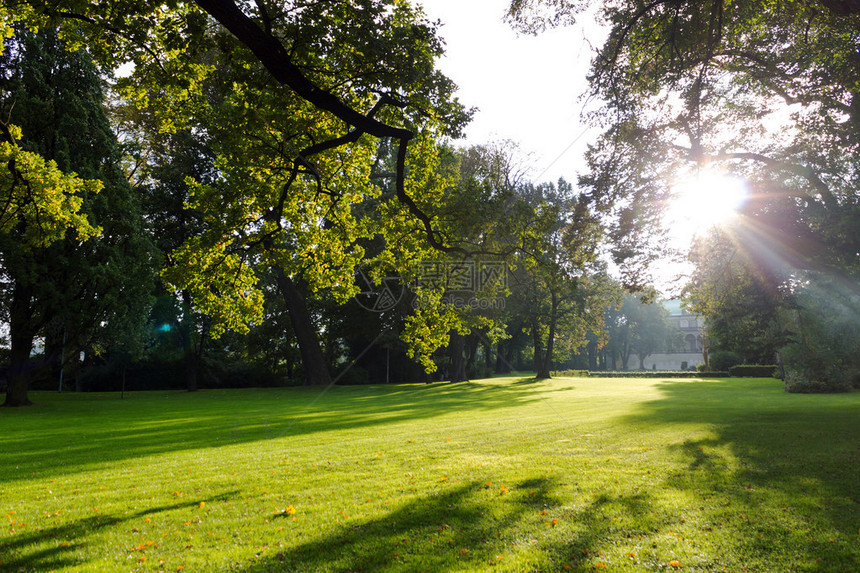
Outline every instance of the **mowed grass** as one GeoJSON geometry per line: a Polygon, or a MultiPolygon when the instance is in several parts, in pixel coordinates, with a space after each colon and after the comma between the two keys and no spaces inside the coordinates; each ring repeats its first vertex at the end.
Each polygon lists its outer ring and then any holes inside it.
{"type": "Polygon", "coordinates": [[[204,391],[197,393],[72,394],[34,393],[35,408],[0,410],[0,571],[583,571],[860,571],[860,395],[788,395],[778,381],[766,379],[674,380],[565,378],[542,381],[512,377],[451,384],[204,391]]]}

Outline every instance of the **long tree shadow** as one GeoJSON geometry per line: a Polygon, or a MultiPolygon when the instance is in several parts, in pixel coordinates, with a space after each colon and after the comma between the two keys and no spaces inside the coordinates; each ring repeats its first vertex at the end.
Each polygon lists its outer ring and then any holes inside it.
{"type": "Polygon", "coordinates": [[[505,500],[501,511],[497,501],[486,501],[481,497],[487,485],[475,482],[464,484],[438,495],[427,495],[379,518],[341,524],[334,533],[310,540],[288,550],[261,556],[234,566],[235,570],[252,573],[318,571],[411,571],[514,570],[551,571],[566,570],[593,571],[592,559],[602,546],[608,546],[630,536],[630,532],[605,526],[607,505],[630,515],[652,514],[650,503],[645,495],[615,498],[604,496],[590,501],[581,509],[559,517],[577,525],[574,535],[563,534],[553,535],[555,523],[539,515],[558,510],[567,500],[556,494],[557,482],[543,478],[528,480],[512,485],[513,490],[528,491],[530,495],[512,496],[505,500]],[[516,557],[516,551],[527,551],[532,558],[527,564],[516,557]],[[517,564],[509,566],[505,559],[517,564]],[[530,533],[522,539],[524,530],[530,533]]]}
{"type": "Polygon", "coordinates": [[[89,537],[104,529],[118,526],[145,516],[152,516],[159,513],[196,507],[202,502],[209,503],[234,499],[238,495],[239,491],[229,491],[217,495],[199,498],[186,502],[179,502],[140,510],[120,516],[109,514],[98,514],[62,524],[63,525],[24,532],[20,531],[14,535],[0,540],[0,571],[50,571],[82,565],[75,554],[87,545],[89,537]]]}
{"type": "MultiPolygon", "coordinates": [[[[784,394],[778,381],[760,380],[720,380],[716,381],[666,381],[659,385],[663,398],[642,404],[641,412],[624,420],[629,423],[649,427],[679,424],[707,424],[712,429],[709,436],[689,439],[670,446],[686,465],[686,471],[667,476],[665,485],[694,494],[707,507],[712,527],[723,527],[728,521],[742,533],[736,540],[738,552],[745,555],[776,554],[819,557],[820,563],[813,570],[860,571],[860,554],[856,546],[860,509],[860,394],[820,396],[784,394]],[[728,506],[710,507],[710,499],[729,500],[728,506]],[[780,519],[758,519],[762,515],[779,515],[780,519]]],[[[757,567],[753,558],[749,566],[757,567]]]]}
{"type": "Polygon", "coordinates": [[[4,436],[0,459],[0,483],[25,476],[31,478],[67,473],[103,463],[188,449],[209,448],[271,439],[433,418],[455,411],[476,411],[515,408],[542,398],[536,394],[548,391],[507,384],[470,382],[444,385],[415,385],[334,387],[327,391],[315,388],[295,388],[234,391],[220,390],[196,393],[138,393],[120,400],[116,394],[46,395],[46,404],[18,411],[5,411],[0,414],[0,433],[4,436]]]}

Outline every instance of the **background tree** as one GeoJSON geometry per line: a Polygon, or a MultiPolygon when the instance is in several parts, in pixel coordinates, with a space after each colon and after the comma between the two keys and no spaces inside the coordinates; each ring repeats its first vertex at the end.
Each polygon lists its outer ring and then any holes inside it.
{"type": "Polygon", "coordinates": [[[607,308],[606,313],[607,339],[605,350],[610,358],[612,369],[627,370],[630,366],[630,357],[638,357],[638,369],[644,369],[644,359],[651,354],[671,350],[674,345],[671,328],[667,320],[668,312],[659,302],[644,303],[642,295],[624,294],[622,303],[616,308],[607,308]]]}
{"type": "Polygon", "coordinates": [[[711,350],[715,352],[729,352],[737,354],[742,362],[748,364],[770,364],[776,362],[778,350],[790,340],[791,335],[782,323],[782,311],[794,305],[787,281],[789,274],[766,271],[768,267],[758,260],[759,251],[754,246],[754,242],[742,241],[740,229],[733,231],[714,229],[708,235],[697,240],[691,250],[690,259],[695,269],[684,291],[688,306],[693,313],[704,317],[711,350]]]}
{"type": "Polygon", "coordinates": [[[526,287],[528,323],[532,336],[534,355],[534,367],[539,378],[548,378],[552,369],[556,341],[564,328],[568,351],[586,343],[585,336],[590,327],[596,329],[598,321],[602,321],[602,307],[598,310],[593,308],[600,281],[595,281],[594,264],[597,257],[598,240],[602,237],[603,228],[599,219],[591,209],[589,197],[575,192],[572,185],[561,179],[557,184],[526,185],[521,191],[525,199],[535,209],[536,217],[534,242],[526,247],[522,260],[521,287],[526,287]]]}

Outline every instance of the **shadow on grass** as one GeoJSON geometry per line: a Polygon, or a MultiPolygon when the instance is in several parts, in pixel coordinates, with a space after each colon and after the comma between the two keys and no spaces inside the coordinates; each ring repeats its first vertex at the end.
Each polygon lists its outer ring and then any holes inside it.
{"type": "Polygon", "coordinates": [[[120,516],[105,514],[95,515],[69,522],[57,527],[42,528],[25,532],[19,531],[5,539],[0,539],[0,571],[50,571],[81,564],[74,553],[86,546],[88,537],[108,527],[114,527],[145,516],[150,516],[163,512],[196,507],[202,502],[209,503],[230,500],[238,495],[238,490],[187,502],[170,504],[147,509],[120,516]]]}
{"type": "Polygon", "coordinates": [[[561,515],[557,512],[563,504],[555,493],[558,484],[548,479],[531,479],[514,485],[502,504],[498,502],[499,493],[478,482],[465,484],[436,495],[427,495],[381,517],[341,524],[333,534],[314,539],[283,552],[262,556],[231,568],[249,573],[319,571],[447,571],[505,569],[548,571],[567,570],[592,571],[591,559],[596,555],[596,547],[631,536],[629,532],[607,527],[605,512],[611,507],[632,514],[652,514],[645,495],[622,498],[601,497],[590,501],[582,510],[561,515]],[[567,534],[572,529],[556,528],[552,516],[573,525],[576,535],[567,534]]]}
{"type": "Polygon", "coordinates": [[[115,394],[35,394],[35,399],[43,403],[32,408],[0,411],[0,432],[3,436],[3,449],[0,453],[0,483],[10,480],[68,473],[103,463],[187,449],[211,448],[277,438],[383,425],[431,418],[454,411],[480,411],[513,408],[541,399],[532,388],[507,384],[467,382],[446,385],[370,386],[334,387],[327,391],[317,388],[205,391],[197,393],[132,393],[122,400],[115,394]]]}
{"type": "Polygon", "coordinates": [[[695,494],[712,520],[710,527],[722,527],[729,523],[743,534],[736,539],[738,554],[751,556],[749,566],[769,568],[767,562],[756,564],[754,555],[797,556],[798,560],[816,556],[815,561],[796,570],[860,571],[860,553],[856,542],[860,523],[860,401],[857,395],[800,395],[783,393],[780,381],[760,380],[665,381],[659,385],[663,398],[642,404],[641,412],[624,421],[646,427],[680,424],[709,424],[712,435],[671,445],[686,466],[686,471],[669,475],[665,483],[669,487],[695,494]]]}

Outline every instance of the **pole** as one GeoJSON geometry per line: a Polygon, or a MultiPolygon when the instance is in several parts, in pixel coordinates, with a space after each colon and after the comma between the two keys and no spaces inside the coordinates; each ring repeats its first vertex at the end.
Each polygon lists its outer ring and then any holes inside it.
{"type": "Polygon", "coordinates": [[[63,388],[64,372],[65,354],[66,332],[66,327],[64,322],[63,333],[63,338],[61,348],[60,367],[58,392],[62,393],[63,388]]]}

